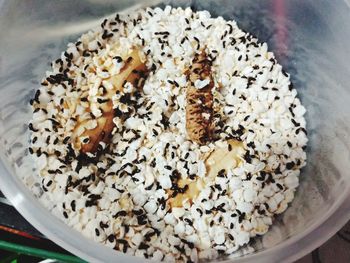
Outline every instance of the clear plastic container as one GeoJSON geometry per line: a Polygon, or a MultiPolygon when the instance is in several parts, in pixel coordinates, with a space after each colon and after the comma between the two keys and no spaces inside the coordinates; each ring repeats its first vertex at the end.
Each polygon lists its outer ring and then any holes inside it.
{"type": "MultiPolygon", "coordinates": [[[[303,103],[308,110],[307,115],[309,137],[308,154],[308,164],[301,174],[301,183],[295,199],[288,210],[281,216],[277,218],[274,225],[268,233],[251,244],[257,250],[247,255],[237,254],[238,258],[226,261],[255,262],[290,262],[304,255],[324,242],[343,226],[350,216],[350,88],[348,79],[350,75],[350,5],[348,0],[274,0],[256,1],[238,0],[194,1],[181,0],[166,2],[177,6],[191,6],[197,10],[208,9],[214,16],[221,15],[229,19],[236,19],[240,27],[254,34],[261,40],[269,43],[270,50],[274,51],[279,61],[291,75],[303,103]]],[[[4,1],[0,0],[0,159],[0,188],[23,216],[37,228],[55,242],[75,254],[91,262],[143,262],[144,260],[124,255],[87,239],[68,227],[52,215],[39,203],[22,182],[33,180],[33,164],[27,153],[28,141],[28,132],[26,124],[31,118],[28,102],[48,66],[50,61],[58,57],[69,41],[73,41],[83,32],[99,24],[102,17],[135,5],[142,6],[158,4],[154,2],[120,0],[99,1],[95,0],[27,1],[18,0],[4,1]]]]}

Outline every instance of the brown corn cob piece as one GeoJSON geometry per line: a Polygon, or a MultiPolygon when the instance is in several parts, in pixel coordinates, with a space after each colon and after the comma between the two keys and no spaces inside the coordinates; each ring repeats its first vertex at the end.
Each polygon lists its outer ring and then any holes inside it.
{"type": "MultiPolygon", "coordinates": [[[[88,129],[83,132],[80,136],[89,138],[89,142],[85,144],[81,144],[78,137],[76,141],[76,145],[82,153],[95,153],[97,150],[100,142],[109,143],[111,136],[110,136],[115,125],[113,121],[114,116],[114,112],[112,100],[113,95],[115,94],[117,90],[121,91],[123,87],[123,83],[126,81],[132,83],[137,88],[141,88],[138,79],[140,78],[140,74],[144,74],[143,78],[147,73],[147,69],[146,65],[142,62],[139,56],[138,50],[133,50],[128,57],[124,58],[125,66],[121,70],[119,74],[111,77],[110,81],[113,83],[114,89],[108,91],[106,95],[107,102],[103,104],[101,108],[103,112],[102,116],[97,118],[97,126],[93,129],[88,129]]],[[[78,125],[76,128],[80,127],[78,125]]]]}
{"type": "Polygon", "coordinates": [[[191,140],[200,144],[205,144],[213,138],[214,125],[213,120],[213,96],[212,91],[214,84],[211,74],[211,61],[207,57],[204,51],[201,53],[196,55],[190,68],[187,73],[187,75],[190,85],[187,90],[186,98],[187,102],[186,109],[186,127],[188,136],[191,140]],[[195,81],[200,80],[209,79],[211,81],[204,87],[198,90],[195,86],[195,81]]]}

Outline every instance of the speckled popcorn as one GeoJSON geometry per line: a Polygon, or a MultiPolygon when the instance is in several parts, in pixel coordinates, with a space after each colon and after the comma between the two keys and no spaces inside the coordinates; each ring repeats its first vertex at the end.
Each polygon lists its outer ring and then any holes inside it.
{"type": "MultiPolygon", "coordinates": [[[[287,73],[282,68],[264,43],[238,28],[236,22],[212,17],[205,11],[195,12],[167,6],[164,10],[147,8],[127,15],[118,15],[104,20],[99,28],[82,35],[76,43],[69,43],[66,51],[54,62],[32,100],[33,118],[28,128],[32,131],[30,152],[35,159],[42,182],[41,202],[66,223],[87,237],[128,254],[170,262],[196,262],[201,259],[211,259],[233,253],[248,243],[251,238],[266,233],[276,214],[282,213],[293,199],[299,180],[300,169],[306,164],[305,148],[307,141],[304,115],[306,110],[301,103],[287,73]],[[72,140],[79,122],[86,122],[86,129],[94,129],[103,110],[99,105],[105,103],[104,91],[114,89],[110,77],[120,74],[126,62],[118,54],[117,45],[125,50],[137,49],[149,71],[141,89],[135,88],[135,83],[125,82],[121,91],[112,97],[114,112],[114,127],[109,143],[100,142],[100,152],[83,156],[72,140]],[[215,138],[203,146],[188,139],[186,127],[186,91],[191,84],[200,91],[211,81],[205,78],[189,84],[187,73],[195,56],[204,51],[210,63],[214,85],[212,90],[215,128],[215,138]]],[[[81,143],[88,143],[89,138],[81,137],[81,143]]],[[[210,118],[205,113],[202,118],[210,118]]]]}

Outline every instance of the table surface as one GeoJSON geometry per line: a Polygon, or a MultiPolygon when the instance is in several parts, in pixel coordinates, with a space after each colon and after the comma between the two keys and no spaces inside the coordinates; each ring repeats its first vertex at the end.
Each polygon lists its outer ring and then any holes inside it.
{"type": "Polygon", "coordinates": [[[350,220],[341,230],[324,244],[320,247],[301,259],[296,262],[297,263],[350,263],[350,220]]]}

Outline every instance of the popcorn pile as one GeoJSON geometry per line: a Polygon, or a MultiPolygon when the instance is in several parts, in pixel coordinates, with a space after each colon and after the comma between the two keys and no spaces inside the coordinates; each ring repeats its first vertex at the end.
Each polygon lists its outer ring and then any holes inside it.
{"type": "MultiPolygon", "coordinates": [[[[42,180],[43,192],[39,199],[56,215],[89,238],[125,253],[156,260],[193,262],[232,253],[249,242],[252,237],[266,233],[275,215],[283,212],[294,197],[300,171],[306,160],[305,147],[307,140],[304,115],[305,111],[299,100],[288,75],[277,62],[265,43],[260,43],[251,35],[240,30],[234,21],[225,21],[222,17],[212,18],[207,11],[196,12],[167,6],[164,10],[147,8],[128,15],[118,15],[104,20],[100,28],[82,35],[76,43],[69,43],[66,51],[54,62],[31,102],[33,109],[33,119],[29,126],[32,132],[30,152],[35,158],[42,180]],[[204,51],[210,61],[214,86],[212,90],[215,125],[215,139],[205,145],[200,145],[188,139],[186,127],[186,91],[189,85],[186,73],[196,55],[204,51]],[[95,129],[104,112],[105,94],[114,89],[110,77],[120,75],[127,60],[121,52],[139,49],[139,55],[149,72],[140,89],[136,83],[125,81],[121,90],[115,93],[112,98],[114,128],[110,136],[110,143],[101,142],[98,153],[81,154],[75,141],[78,125],[84,122],[84,129],[95,129]]],[[[198,90],[209,84],[208,78],[193,83],[198,90]]],[[[80,138],[79,144],[89,143],[89,138],[80,138]]]]}

